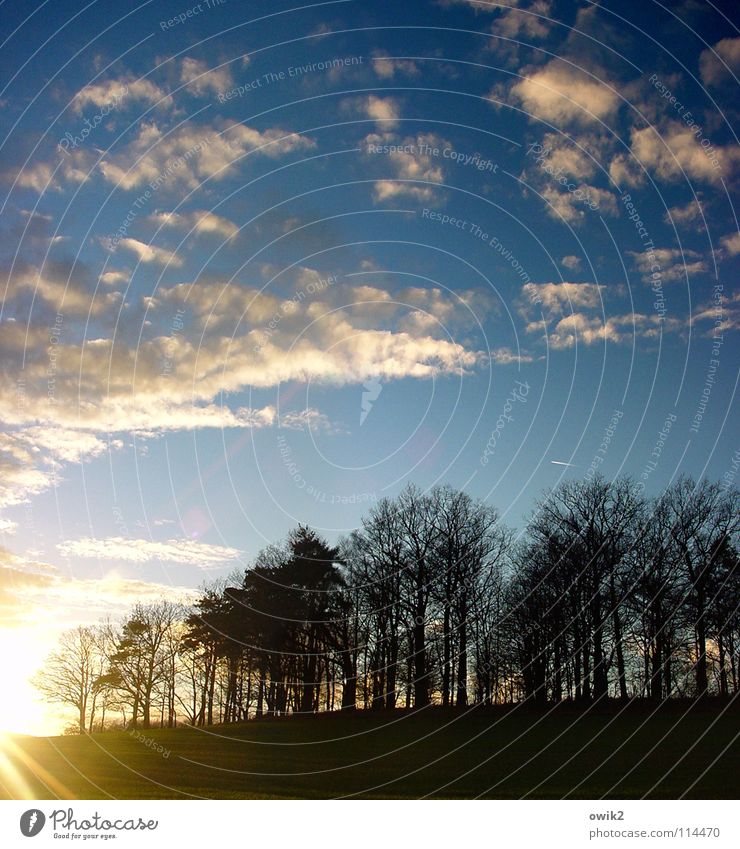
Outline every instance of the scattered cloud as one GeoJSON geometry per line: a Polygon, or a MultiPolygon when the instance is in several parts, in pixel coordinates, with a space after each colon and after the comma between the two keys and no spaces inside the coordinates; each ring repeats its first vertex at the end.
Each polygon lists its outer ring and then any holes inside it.
{"type": "Polygon", "coordinates": [[[507,38],[517,39],[521,37],[529,39],[544,39],[549,35],[552,25],[549,19],[552,4],[547,0],[534,0],[526,8],[514,3],[510,4],[512,8],[504,10],[496,20],[491,28],[493,32],[507,38]]]}
{"type": "Polygon", "coordinates": [[[490,351],[490,358],[493,363],[497,365],[504,365],[530,363],[534,361],[534,357],[527,353],[520,351],[515,351],[506,347],[500,347],[490,351]]]}
{"type": "Polygon", "coordinates": [[[138,240],[129,237],[123,239],[119,242],[119,246],[134,253],[140,262],[147,264],[153,264],[165,266],[169,265],[175,267],[179,267],[183,265],[183,259],[175,253],[149,244],[146,244],[138,240]]]}
{"type": "Polygon", "coordinates": [[[374,95],[370,95],[366,97],[346,99],[343,103],[344,109],[358,110],[367,117],[376,121],[380,132],[392,130],[397,127],[401,114],[401,107],[398,99],[391,96],[382,97],[374,95]]]}
{"type": "Polygon", "coordinates": [[[366,150],[378,149],[387,146],[390,152],[386,153],[367,153],[370,162],[379,164],[379,170],[386,173],[389,167],[394,175],[393,179],[381,179],[374,183],[374,198],[376,203],[388,202],[400,198],[408,198],[428,204],[433,203],[437,197],[435,186],[430,184],[444,184],[445,173],[438,158],[421,151],[428,149],[424,145],[440,150],[449,144],[433,133],[422,134],[417,137],[401,137],[391,133],[373,134],[365,137],[363,144],[366,150]]]}
{"type": "Polygon", "coordinates": [[[121,537],[97,538],[88,537],[75,540],[67,540],[57,545],[57,549],[63,556],[102,560],[109,560],[142,564],[151,562],[174,563],[209,569],[221,567],[239,557],[241,553],[238,549],[186,539],[171,539],[164,542],[142,539],[130,539],[121,537]]]}
{"type": "Polygon", "coordinates": [[[123,189],[134,189],[146,183],[159,189],[163,187],[195,189],[206,179],[222,180],[229,175],[245,156],[253,153],[276,159],[292,151],[312,149],[316,144],[309,138],[277,128],[260,131],[232,121],[223,121],[214,126],[197,124],[192,121],[168,132],[163,131],[157,124],[144,122],[140,124],[137,136],[122,149],[103,159],[99,168],[107,181],[123,189]]]}
{"type": "Polygon", "coordinates": [[[226,239],[230,238],[237,234],[239,230],[238,226],[226,218],[205,210],[196,210],[182,213],[161,211],[149,216],[149,221],[159,227],[175,229],[200,233],[214,233],[226,239]]]}
{"type": "Polygon", "coordinates": [[[740,159],[740,146],[734,144],[723,146],[716,145],[702,146],[703,139],[686,125],[676,121],[671,121],[661,128],[649,127],[632,130],[631,143],[632,154],[643,166],[654,171],[658,178],[668,181],[688,178],[718,184],[732,173],[740,159]]]}
{"type": "Polygon", "coordinates": [[[93,83],[82,88],[72,99],[72,108],[77,114],[81,114],[87,108],[104,109],[108,107],[118,108],[121,103],[132,103],[137,102],[164,108],[171,108],[173,104],[171,96],[152,81],[147,78],[137,78],[132,74],[128,73],[117,78],[93,83]]]}
{"type": "Polygon", "coordinates": [[[0,517],[0,533],[7,535],[11,535],[15,533],[18,526],[17,522],[14,521],[5,517],[0,517]]]}
{"type": "Polygon", "coordinates": [[[653,266],[657,263],[660,267],[661,278],[665,282],[673,282],[685,279],[695,274],[705,273],[707,269],[707,263],[698,252],[688,249],[682,251],[678,249],[656,248],[652,253],[628,251],[633,260],[635,266],[642,273],[644,283],[652,283],[653,266]]]}
{"type": "Polygon", "coordinates": [[[684,205],[670,207],[664,215],[664,219],[667,224],[672,224],[680,228],[688,229],[696,231],[702,230],[704,226],[704,222],[702,216],[702,211],[699,200],[693,200],[684,205]]]}
{"type": "Polygon", "coordinates": [[[699,64],[701,81],[706,85],[717,86],[740,74],[740,37],[722,39],[710,48],[705,49],[700,55],[699,64]]]}
{"type": "Polygon", "coordinates": [[[373,68],[376,74],[380,79],[387,80],[391,80],[398,76],[417,77],[420,75],[420,70],[416,62],[412,60],[400,58],[394,58],[383,52],[377,50],[372,53],[373,61],[373,68]]]}
{"type": "Polygon", "coordinates": [[[532,117],[558,125],[577,124],[586,125],[608,119],[616,113],[619,105],[619,97],[609,82],[575,68],[559,60],[553,60],[541,68],[533,69],[511,88],[511,94],[532,117]]]}
{"type": "Polygon", "coordinates": [[[721,244],[728,255],[733,256],[740,254],[740,232],[735,232],[721,238],[721,244]]]}
{"type": "Polygon", "coordinates": [[[187,86],[187,90],[193,95],[204,96],[211,94],[215,95],[229,89],[233,84],[232,76],[228,67],[210,69],[205,62],[191,57],[186,57],[181,60],[180,71],[180,82],[187,86]]]}

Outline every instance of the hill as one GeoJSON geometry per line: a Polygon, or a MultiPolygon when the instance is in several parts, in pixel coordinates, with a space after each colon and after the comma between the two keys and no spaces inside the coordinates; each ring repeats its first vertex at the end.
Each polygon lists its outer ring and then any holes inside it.
{"type": "Polygon", "coordinates": [[[382,713],[364,712],[260,720],[238,725],[105,733],[85,737],[7,738],[4,747],[16,772],[12,789],[6,786],[4,798],[320,798],[349,797],[413,798],[428,796],[440,798],[602,798],[737,798],[739,787],[737,764],[740,712],[736,703],[674,701],[657,705],[639,703],[581,707],[570,705],[535,709],[524,706],[382,713]]]}

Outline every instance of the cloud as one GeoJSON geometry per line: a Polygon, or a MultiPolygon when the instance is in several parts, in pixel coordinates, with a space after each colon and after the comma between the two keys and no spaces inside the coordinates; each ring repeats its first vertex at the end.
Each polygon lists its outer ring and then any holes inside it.
{"type": "Polygon", "coordinates": [[[97,538],[87,537],[75,540],[67,540],[56,545],[57,549],[63,556],[144,564],[152,562],[173,563],[200,567],[206,569],[217,568],[229,563],[242,554],[238,549],[186,539],[171,539],[164,542],[142,539],[129,539],[121,537],[97,538]]]}
{"type": "Polygon", "coordinates": [[[560,261],[562,266],[567,269],[575,271],[580,269],[581,265],[581,259],[574,255],[566,255],[560,261]]]}
{"type": "Polygon", "coordinates": [[[525,314],[531,314],[541,310],[548,315],[556,315],[566,311],[572,312],[582,308],[598,309],[602,307],[605,286],[592,283],[558,282],[538,283],[527,283],[522,288],[524,302],[525,314]]]}
{"type": "Polygon", "coordinates": [[[392,130],[398,125],[401,113],[401,108],[398,99],[394,97],[381,97],[373,95],[363,98],[355,98],[344,101],[345,107],[359,109],[363,114],[377,122],[380,131],[392,130]]]}
{"type": "Polygon", "coordinates": [[[125,333],[112,338],[91,333],[83,342],[72,325],[58,334],[50,385],[49,324],[4,323],[0,339],[4,369],[0,374],[0,409],[7,432],[0,442],[0,506],[19,504],[54,485],[64,464],[92,460],[110,449],[122,450],[123,442],[109,436],[133,433],[146,437],[174,431],[210,428],[282,428],[320,430],[331,435],[341,429],[316,409],[277,411],[272,406],[250,407],[223,404],[223,398],[251,387],[268,389],[288,380],[335,385],[360,384],[374,375],[386,380],[409,378],[423,379],[468,373],[481,365],[481,352],[471,346],[468,330],[477,331],[476,318],[491,308],[490,297],[477,290],[448,293],[436,287],[408,287],[390,293],[379,286],[318,285],[322,275],[304,267],[275,285],[292,287],[287,295],[270,294],[254,287],[210,281],[161,287],[146,301],[147,317],[130,341],[125,333]],[[466,332],[463,342],[451,336],[452,327],[466,332]],[[18,374],[22,363],[23,393],[19,400],[18,374]],[[174,315],[181,317],[173,331],[174,315]]]}
{"type": "Polygon", "coordinates": [[[740,232],[735,232],[721,238],[721,244],[725,251],[731,256],[735,256],[740,254],[740,232]]]}
{"type": "Polygon", "coordinates": [[[136,254],[140,262],[148,264],[155,264],[164,266],[169,265],[175,267],[181,267],[183,264],[183,259],[175,253],[155,246],[146,244],[138,240],[129,237],[123,239],[119,242],[119,246],[136,254]]]}
{"type": "Polygon", "coordinates": [[[50,617],[61,627],[83,621],[94,622],[107,615],[122,613],[138,602],[143,603],[157,602],[166,599],[186,604],[194,602],[200,593],[191,588],[122,577],[114,569],[99,578],[84,579],[58,574],[46,564],[30,563],[0,548],[0,616],[5,626],[48,624],[50,617]]]}
{"type": "Polygon", "coordinates": [[[547,0],[535,0],[526,8],[511,8],[503,11],[492,26],[492,31],[507,38],[516,39],[523,37],[531,39],[543,39],[549,35],[552,24],[547,19],[551,11],[551,3],[547,0]]]}
{"type": "Polygon", "coordinates": [[[660,267],[659,271],[663,282],[672,282],[685,279],[695,274],[705,273],[707,269],[707,262],[695,251],[686,249],[682,251],[678,249],[656,248],[652,253],[628,251],[627,253],[632,257],[634,264],[642,274],[644,283],[653,283],[652,274],[656,271],[652,266],[657,263],[660,267]]]}
{"type": "Polygon", "coordinates": [[[4,517],[0,517],[0,533],[7,535],[13,535],[16,531],[18,526],[17,522],[4,517]]]}
{"type": "Polygon", "coordinates": [[[545,184],[540,193],[547,204],[547,212],[551,217],[570,223],[576,223],[585,219],[587,211],[591,213],[614,216],[618,215],[618,208],[615,197],[611,192],[584,184],[578,184],[574,191],[562,190],[553,185],[545,184]]]}
{"type": "Polygon", "coordinates": [[[711,48],[706,48],[700,55],[699,64],[701,81],[706,85],[717,86],[729,79],[740,74],[740,37],[722,39],[711,48]]]}
{"type": "Polygon", "coordinates": [[[585,125],[610,118],[618,109],[619,97],[609,84],[557,60],[553,60],[542,68],[533,71],[511,87],[511,94],[531,116],[557,125],[572,124],[585,125]]]}
{"type": "Polygon", "coordinates": [[[9,434],[0,434],[0,509],[26,503],[30,497],[48,489],[53,483],[51,472],[36,468],[37,459],[32,449],[22,443],[17,441],[9,434]]]}
{"type": "Polygon", "coordinates": [[[558,320],[545,338],[542,324],[533,323],[529,328],[529,332],[541,331],[549,346],[557,350],[569,349],[577,344],[588,346],[610,342],[618,344],[630,342],[634,337],[653,339],[665,331],[681,329],[682,322],[675,320],[665,320],[656,314],[650,315],[631,313],[609,317],[591,316],[581,312],[575,312],[558,320]]]}
{"type": "Polygon", "coordinates": [[[543,163],[555,172],[561,172],[572,177],[582,180],[586,180],[594,176],[597,169],[598,157],[603,147],[603,140],[591,134],[581,134],[574,138],[555,133],[545,133],[540,146],[547,153],[543,163]]]}
{"type": "Polygon", "coordinates": [[[107,181],[123,189],[132,189],[147,183],[157,189],[172,187],[195,189],[206,179],[220,180],[231,174],[242,158],[250,154],[278,158],[290,152],[315,148],[315,142],[309,138],[276,128],[260,131],[232,121],[223,121],[213,127],[189,122],[167,133],[163,132],[157,124],[142,122],[136,137],[121,150],[104,159],[100,165],[100,170],[107,181]]]}
{"type": "Polygon", "coordinates": [[[86,461],[100,455],[110,448],[120,448],[123,444],[117,440],[106,441],[90,433],[82,432],[50,423],[46,425],[34,425],[25,427],[21,430],[9,430],[0,436],[0,508],[26,503],[30,497],[37,495],[58,483],[58,471],[62,463],[86,461]]]}
{"type": "Polygon", "coordinates": [[[186,85],[189,92],[194,95],[203,96],[209,94],[216,94],[228,90],[234,83],[228,67],[219,68],[210,70],[205,62],[191,57],[184,57],[181,63],[180,70],[180,82],[186,85]]]}
{"type": "Polygon", "coordinates": [[[85,86],[74,97],[72,101],[72,108],[77,114],[81,114],[87,107],[93,107],[99,109],[110,107],[116,108],[122,103],[143,102],[151,106],[155,105],[165,108],[171,108],[173,104],[172,97],[150,80],[145,78],[137,78],[132,74],[128,73],[118,78],[98,82],[85,86]]]}
{"type": "Polygon", "coordinates": [[[237,234],[239,230],[238,226],[226,218],[205,210],[196,210],[189,212],[181,213],[161,211],[149,216],[148,220],[159,227],[192,231],[199,233],[214,233],[226,239],[230,238],[237,234]]]}
{"type": "Polygon", "coordinates": [[[702,146],[702,141],[710,141],[696,135],[696,130],[672,120],[659,130],[652,127],[632,130],[631,140],[632,155],[645,167],[653,170],[660,179],[668,181],[686,178],[700,180],[716,184],[733,172],[740,159],[740,145],[702,146]]]}
{"type": "Polygon", "coordinates": [[[398,76],[403,76],[418,77],[421,71],[414,60],[390,58],[386,53],[377,50],[372,53],[373,60],[372,65],[376,75],[380,78],[386,80],[390,80],[398,76]]]}
{"type": "Polygon", "coordinates": [[[126,271],[109,270],[101,274],[99,278],[100,282],[107,286],[120,285],[128,284],[130,280],[130,273],[126,271]]]}
{"type": "Polygon", "coordinates": [[[609,164],[609,176],[616,186],[621,189],[622,186],[640,187],[645,183],[645,174],[633,156],[619,153],[614,157],[609,164]]]}
{"type": "Polygon", "coordinates": [[[670,207],[664,216],[665,223],[696,231],[701,231],[704,225],[701,206],[699,200],[693,200],[682,206],[678,206],[670,207]]]}
{"type": "Polygon", "coordinates": [[[49,191],[59,192],[70,185],[84,182],[88,178],[98,155],[89,150],[79,148],[63,154],[62,158],[55,164],[42,161],[35,161],[31,164],[25,164],[18,173],[10,169],[3,172],[3,180],[7,182],[15,181],[19,187],[31,189],[39,194],[49,191]]]}
{"type": "Polygon", "coordinates": [[[572,347],[578,343],[587,346],[600,342],[607,341],[622,342],[622,334],[618,331],[613,322],[607,321],[606,323],[599,317],[589,317],[582,313],[572,313],[558,321],[547,337],[549,346],[555,349],[566,349],[572,347]]]}
{"type": "Polygon", "coordinates": [[[93,434],[55,426],[32,426],[15,433],[11,436],[20,443],[27,446],[32,452],[47,451],[53,464],[59,462],[76,463],[99,456],[112,448],[122,448],[122,442],[114,440],[107,442],[93,434]]]}
{"type": "Polygon", "coordinates": [[[504,365],[530,363],[534,361],[534,357],[526,353],[518,351],[514,351],[506,347],[500,347],[490,351],[490,360],[497,365],[504,365]]]}
{"type": "Polygon", "coordinates": [[[371,162],[377,162],[382,172],[387,172],[389,165],[395,179],[380,179],[374,183],[374,199],[376,203],[391,201],[397,198],[411,198],[418,202],[431,203],[436,199],[437,194],[434,186],[425,184],[444,184],[445,174],[438,158],[420,151],[428,148],[421,147],[426,144],[432,149],[441,150],[445,147],[450,147],[449,143],[432,133],[422,134],[417,137],[401,137],[391,133],[373,133],[365,137],[363,145],[371,162]],[[389,146],[390,153],[370,153],[369,150],[389,146]]]}
{"type": "Polygon", "coordinates": [[[113,291],[99,292],[91,285],[84,267],[77,267],[74,261],[61,261],[49,260],[41,269],[21,262],[16,263],[13,269],[0,274],[0,291],[5,290],[4,303],[28,293],[47,304],[57,313],[63,313],[69,316],[98,316],[109,313],[119,307],[122,300],[121,293],[113,291]]]}
{"type": "Polygon", "coordinates": [[[706,332],[706,336],[716,338],[718,333],[722,333],[740,330],[740,292],[733,292],[726,296],[722,296],[720,301],[713,298],[706,302],[699,304],[694,311],[692,317],[694,322],[699,323],[707,322],[710,326],[706,332]]]}

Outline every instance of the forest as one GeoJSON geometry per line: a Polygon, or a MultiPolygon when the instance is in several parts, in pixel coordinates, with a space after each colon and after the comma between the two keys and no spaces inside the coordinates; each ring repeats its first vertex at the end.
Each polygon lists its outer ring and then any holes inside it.
{"type": "Polygon", "coordinates": [[[331,545],[309,527],[299,526],[282,542],[262,550],[241,576],[206,587],[190,607],[168,599],[134,606],[122,620],[67,630],[33,681],[46,698],[75,710],[72,732],[235,723],[263,717],[345,711],[574,701],[730,697],[737,693],[740,676],[739,491],[704,479],[678,478],[656,497],[646,498],[634,480],[594,478],[563,483],[540,498],[520,533],[505,526],[495,508],[449,486],[424,491],[410,484],[399,496],[376,502],[356,530],[331,545]]]}

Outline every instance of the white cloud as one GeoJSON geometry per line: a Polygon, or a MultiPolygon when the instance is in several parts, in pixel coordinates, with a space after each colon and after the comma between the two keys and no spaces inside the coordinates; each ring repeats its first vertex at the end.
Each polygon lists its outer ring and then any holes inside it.
{"type": "Polygon", "coordinates": [[[236,224],[225,218],[205,210],[195,210],[190,212],[181,213],[160,211],[150,216],[148,220],[159,227],[193,231],[200,233],[214,233],[226,239],[233,237],[239,230],[236,224]]]}
{"type": "Polygon", "coordinates": [[[657,314],[649,315],[631,313],[608,317],[589,315],[582,312],[575,312],[558,320],[546,335],[542,323],[533,322],[528,328],[528,332],[540,332],[550,347],[559,350],[569,349],[577,344],[588,346],[606,342],[619,343],[627,343],[635,337],[654,339],[664,332],[681,329],[682,325],[681,321],[661,319],[657,314]]]}
{"type": "Polygon", "coordinates": [[[693,200],[682,206],[678,206],[670,207],[664,216],[665,222],[676,226],[699,231],[703,228],[702,209],[698,200],[693,200]]]}
{"type": "Polygon", "coordinates": [[[206,179],[220,180],[231,174],[242,158],[251,153],[274,158],[278,158],[293,151],[313,148],[316,144],[311,139],[275,127],[262,132],[231,121],[223,121],[215,127],[188,123],[166,134],[155,123],[141,123],[137,136],[123,150],[113,154],[101,163],[100,170],[107,181],[125,189],[133,189],[147,182],[159,189],[163,187],[196,188],[206,179]]]}
{"type": "Polygon", "coordinates": [[[389,80],[397,76],[406,76],[417,77],[420,73],[420,69],[414,60],[390,58],[386,53],[379,51],[374,51],[372,55],[373,59],[372,66],[377,76],[382,79],[389,80]]]}
{"type": "Polygon", "coordinates": [[[100,275],[100,282],[107,286],[122,285],[128,284],[130,280],[130,273],[126,271],[109,270],[100,275]]]}
{"type": "Polygon", "coordinates": [[[2,534],[11,535],[15,533],[18,526],[17,522],[4,517],[0,517],[0,533],[2,534]]]}
{"type": "Polygon", "coordinates": [[[340,284],[316,290],[317,271],[304,269],[296,271],[293,294],[280,296],[233,283],[203,282],[162,287],[148,301],[147,321],[133,343],[120,333],[115,339],[91,334],[84,342],[62,332],[54,351],[53,393],[49,392],[49,327],[5,322],[0,340],[6,372],[0,375],[0,406],[3,422],[10,433],[0,440],[0,506],[16,505],[54,485],[62,465],[97,458],[110,448],[121,451],[123,443],[107,435],[131,433],[155,436],[166,432],[210,428],[254,428],[277,427],[337,432],[339,428],[317,409],[282,411],[279,419],[274,406],[235,409],[215,400],[249,387],[268,388],[287,381],[313,382],[331,385],[359,384],[374,376],[386,380],[410,378],[424,379],[463,374],[480,366],[482,354],[472,347],[467,332],[491,305],[483,292],[465,291],[456,296],[437,288],[411,287],[391,293],[379,287],[340,284]],[[11,366],[23,360],[24,396],[19,404],[17,378],[11,366]],[[171,333],[172,315],[183,315],[177,333],[171,333]],[[462,343],[448,333],[456,326],[466,333],[462,343]]]}
{"type": "Polygon", "coordinates": [[[94,83],[86,86],[77,93],[72,101],[72,108],[80,115],[86,107],[93,107],[99,109],[108,107],[117,108],[122,103],[143,102],[149,105],[156,105],[167,108],[172,107],[172,98],[158,86],[150,80],[145,78],[137,78],[132,74],[126,74],[118,78],[94,83]]]}
{"type": "Polygon", "coordinates": [[[605,287],[599,284],[589,283],[561,282],[538,283],[527,283],[522,288],[522,293],[524,297],[525,314],[533,314],[540,310],[550,315],[557,315],[563,312],[573,312],[579,309],[586,308],[594,309],[601,308],[605,287]]]}
{"type": "Polygon", "coordinates": [[[196,566],[206,569],[221,567],[239,557],[241,553],[238,549],[186,539],[171,539],[164,542],[142,539],[131,539],[120,537],[112,537],[100,539],[87,537],[75,540],[68,540],[58,544],[57,549],[63,556],[138,563],[160,562],[196,566]]]}
{"type": "Polygon", "coordinates": [[[451,145],[432,133],[422,134],[417,137],[401,137],[391,133],[373,133],[365,137],[364,144],[365,148],[388,146],[392,148],[391,153],[367,153],[371,162],[378,163],[381,171],[387,171],[389,165],[395,179],[384,178],[374,183],[374,198],[377,203],[402,198],[411,198],[419,202],[430,203],[436,199],[435,187],[423,183],[444,184],[445,174],[438,157],[420,152],[423,145],[440,150],[451,145]]]}
{"type": "Polygon", "coordinates": [[[561,265],[565,268],[569,270],[579,270],[581,266],[581,259],[574,255],[565,255],[561,260],[561,265]]]}
{"type": "Polygon", "coordinates": [[[526,8],[510,8],[503,12],[493,24],[492,31],[507,38],[516,39],[523,37],[531,39],[542,39],[548,36],[552,25],[548,18],[551,11],[551,3],[547,0],[535,0],[526,8]]]}
{"type": "Polygon", "coordinates": [[[360,99],[358,104],[363,112],[370,118],[378,122],[379,129],[382,131],[394,129],[398,124],[401,113],[400,103],[395,97],[381,97],[374,95],[360,99]]]}
{"type": "Polygon", "coordinates": [[[619,97],[610,84],[554,59],[542,68],[532,71],[523,79],[512,86],[511,93],[532,116],[554,124],[587,124],[607,119],[615,113],[619,105],[619,97]]]}
{"type": "Polygon", "coordinates": [[[702,137],[695,134],[696,128],[692,129],[677,121],[671,121],[660,130],[650,127],[633,130],[631,141],[632,154],[645,167],[653,170],[660,179],[669,181],[685,178],[700,180],[718,184],[731,173],[740,159],[740,146],[734,145],[702,147],[702,137]]]}
{"type": "Polygon", "coordinates": [[[196,95],[203,96],[209,94],[216,94],[228,90],[234,83],[228,67],[219,68],[210,70],[205,62],[191,57],[184,57],[181,63],[180,74],[180,81],[187,86],[189,92],[196,95]]]}
{"type": "Polygon", "coordinates": [[[0,289],[4,290],[4,301],[7,302],[25,292],[33,293],[34,297],[45,302],[57,312],[73,316],[98,316],[107,314],[119,307],[123,296],[118,292],[97,292],[85,281],[84,276],[71,265],[49,261],[42,269],[17,262],[13,270],[0,275],[0,289]]]}
{"type": "Polygon", "coordinates": [[[152,245],[148,245],[138,240],[129,237],[123,239],[119,242],[119,246],[136,254],[140,262],[148,264],[167,265],[174,267],[181,267],[183,264],[183,259],[175,253],[152,245]]]}
{"type": "Polygon", "coordinates": [[[657,272],[652,266],[657,263],[660,267],[659,273],[663,282],[672,282],[682,280],[695,274],[705,273],[707,269],[707,262],[695,251],[688,249],[682,251],[678,249],[656,248],[651,255],[645,252],[638,252],[628,251],[635,265],[643,276],[644,283],[652,283],[652,274],[657,272]]]}
{"type": "Polygon", "coordinates": [[[722,39],[713,46],[702,51],[699,62],[701,78],[705,85],[717,86],[725,81],[731,81],[733,74],[737,76],[740,72],[740,37],[722,39]]]}
{"type": "Polygon", "coordinates": [[[490,358],[492,362],[498,365],[504,365],[530,363],[535,359],[529,354],[519,351],[515,351],[506,347],[501,347],[490,351],[490,358]]]}
{"type": "Polygon", "coordinates": [[[731,257],[740,254],[740,232],[736,232],[723,237],[722,237],[721,242],[722,246],[731,257]]]}

